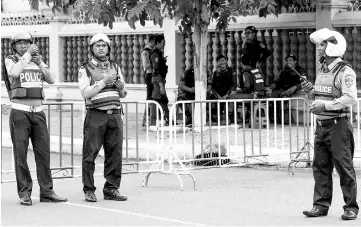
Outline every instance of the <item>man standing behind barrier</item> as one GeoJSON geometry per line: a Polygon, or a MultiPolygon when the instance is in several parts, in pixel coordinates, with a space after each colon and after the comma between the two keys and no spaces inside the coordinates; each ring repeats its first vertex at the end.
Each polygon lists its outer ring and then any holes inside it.
{"type": "MultiPolygon", "coordinates": [[[[146,47],[144,49],[141,54],[142,63],[145,74],[145,79],[147,94],[146,100],[152,100],[152,94],[154,86],[153,85],[152,81],[152,77],[154,70],[151,63],[150,58],[151,51],[152,51],[155,45],[155,35],[149,35],[148,43],[146,47]]],[[[156,108],[154,104],[149,104],[149,106],[151,110],[149,114],[150,114],[151,118],[150,119],[150,123],[151,125],[155,125],[155,116],[152,115],[151,114],[155,112],[154,108],[156,108]]],[[[148,116],[144,116],[143,121],[143,126],[145,126],[146,118],[148,116]]]]}
{"type": "MultiPolygon", "coordinates": [[[[168,71],[168,67],[166,64],[167,60],[163,55],[163,51],[165,44],[165,40],[163,35],[157,35],[155,39],[155,46],[152,51],[150,60],[153,68],[154,72],[152,79],[152,83],[154,84],[154,88],[152,94],[152,99],[159,103],[162,108],[164,112],[164,116],[167,126],[169,118],[169,112],[168,105],[169,101],[166,92],[165,86],[166,80],[166,76],[168,71]]],[[[153,116],[156,116],[155,109],[157,108],[154,108],[153,116]]]]}
{"type": "Polygon", "coordinates": [[[317,128],[315,134],[313,168],[312,166],[315,182],[314,191],[313,206],[313,210],[302,212],[309,217],[313,217],[326,216],[332,200],[333,187],[332,176],[334,165],[340,176],[340,183],[345,203],[344,210],[344,214],[341,216],[343,220],[353,220],[357,218],[359,208],[356,200],[357,192],[356,174],[353,165],[354,145],[353,130],[348,117],[349,112],[348,108],[356,103],[357,94],[356,81],[356,74],[349,64],[341,59],[346,50],[346,39],[338,32],[323,28],[311,34],[310,38],[312,42],[318,45],[317,49],[322,66],[317,75],[314,86],[309,82],[300,83],[310,99],[314,100],[311,106],[310,111],[316,115],[317,128]]]}
{"type": "Polygon", "coordinates": [[[266,47],[264,44],[257,39],[257,29],[253,26],[248,26],[245,30],[245,34],[246,40],[242,49],[242,57],[241,65],[244,70],[246,70],[250,71],[259,68],[263,74],[266,59],[272,54],[266,47]],[[259,64],[259,66],[256,65],[259,64]]]}
{"type": "Polygon", "coordinates": [[[101,147],[103,146],[105,158],[104,163],[104,176],[106,180],[103,190],[104,200],[126,201],[127,197],[120,195],[118,190],[120,186],[122,170],[122,154],[123,132],[122,109],[120,99],[126,97],[127,93],[124,80],[119,67],[114,62],[109,59],[110,47],[110,40],[106,35],[98,33],[92,37],[89,44],[92,57],[90,61],[83,64],[79,70],[78,76],[82,97],[85,99],[87,111],[84,123],[84,131],[82,170],[83,190],[85,194],[85,200],[89,202],[96,202],[94,180],[95,160],[101,147]]]}
{"type": "Polygon", "coordinates": [[[56,195],[53,190],[53,184],[50,167],[50,140],[46,122],[46,118],[42,108],[42,102],[44,98],[43,85],[44,81],[50,84],[54,84],[55,80],[55,76],[44,62],[39,54],[37,45],[33,43],[33,38],[28,32],[16,32],[11,39],[11,45],[15,55],[6,56],[5,63],[6,71],[3,79],[7,88],[12,107],[9,119],[10,129],[14,155],[18,195],[19,195],[21,205],[32,205],[31,195],[33,183],[27,162],[27,155],[30,137],[34,151],[38,180],[40,188],[40,202],[66,202],[67,198],[62,198],[56,195]]]}

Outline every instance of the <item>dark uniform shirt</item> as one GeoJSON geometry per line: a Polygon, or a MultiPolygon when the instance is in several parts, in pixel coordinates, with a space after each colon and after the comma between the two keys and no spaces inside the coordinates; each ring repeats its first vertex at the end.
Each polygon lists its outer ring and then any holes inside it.
{"type": "Polygon", "coordinates": [[[164,83],[165,81],[166,75],[168,71],[168,67],[166,64],[166,60],[163,56],[163,52],[156,47],[152,50],[151,54],[151,58],[150,56],[152,66],[155,72],[155,78],[157,83],[164,83]]]}
{"type": "Polygon", "coordinates": [[[213,93],[217,93],[218,95],[223,96],[230,92],[231,91],[235,91],[237,87],[237,77],[235,72],[229,67],[225,69],[227,70],[222,71],[219,69],[213,72],[213,75],[210,81],[210,84],[212,88],[213,93]]]}
{"type": "Polygon", "coordinates": [[[250,41],[246,41],[242,50],[242,54],[241,58],[244,65],[248,65],[255,69],[258,61],[263,62],[271,55],[271,52],[267,49],[261,46],[262,43],[258,40],[254,39],[250,41]]]}
{"type": "MultiPolygon", "coordinates": [[[[301,83],[302,82],[299,77],[293,70],[288,67],[285,67],[279,74],[279,76],[274,80],[272,85],[271,86],[272,89],[285,90],[286,90],[294,86],[297,86],[297,90],[302,90],[301,83]]],[[[300,75],[305,76],[305,70],[301,67],[297,65],[295,68],[295,69],[300,75]]]]}

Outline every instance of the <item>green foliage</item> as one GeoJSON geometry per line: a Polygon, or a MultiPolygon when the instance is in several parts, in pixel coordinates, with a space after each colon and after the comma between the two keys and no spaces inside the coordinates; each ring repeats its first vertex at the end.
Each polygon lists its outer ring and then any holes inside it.
{"type": "Polygon", "coordinates": [[[242,0],[238,1],[230,0],[29,0],[33,9],[37,9],[40,1],[45,1],[48,5],[52,4],[52,9],[54,13],[57,11],[66,13],[73,12],[74,17],[79,17],[83,14],[85,17],[85,23],[90,23],[91,20],[95,20],[100,24],[112,28],[116,17],[120,17],[125,18],[131,28],[136,29],[136,23],[139,22],[143,27],[147,21],[153,21],[153,25],[158,25],[162,27],[165,15],[171,19],[178,15],[182,19],[180,29],[181,33],[191,33],[194,26],[197,25],[201,26],[203,32],[206,30],[211,21],[216,21],[216,31],[225,30],[231,21],[236,22],[235,15],[240,14],[246,16],[254,11],[258,11],[260,17],[265,17],[269,14],[273,14],[277,15],[281,10],[282,5],[287,7],[290,4],[303,4],[310,0],[242,0]]]}

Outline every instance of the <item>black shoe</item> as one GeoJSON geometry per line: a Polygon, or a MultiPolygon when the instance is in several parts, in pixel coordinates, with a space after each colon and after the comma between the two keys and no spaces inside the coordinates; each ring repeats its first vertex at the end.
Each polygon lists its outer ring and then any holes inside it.
{"type": "Polygon", "coordinates": [[[40,198],[40,202],[67,202],[67,200],[68,199],[57,196],[54,192],[53,194],[47,195],[41,195],[40,198]]]}
{"type": "Polygon", "coordinates": [[[357,217],[357,215],[354,211],[350,210],[346,210],[342,216],[340,217],[344,220],[355,220],[357,217]]]}
{"type": "Polygon", "coordinates": [[[128,197],[120,195],[119,191],[116,189],[104,189],[103,192],[104,196],[104,200],[111,200],[122,201],[126,201],[128,197]]]}
{"type": "Polygon", "coordinates": [[[320,210],[319,208],[315,207],[310,211],[303,211],[303,214],[307,216],[308,217],[316,217],[327,216],[328,212],[328,210],[320,210]]]}
{"type": "Polygon", "coordinates": [[[93,191],[87,191],[85,194],[85,201],[90,202],[97,202],[97,199],[93,191]]]}
{"type": "Polygon", "coordinates": [[[26,195],[20,198],[20,203],[21,205],[30,206],[32,205],[32,201],[30,197],[31,196],[26,195]]]}

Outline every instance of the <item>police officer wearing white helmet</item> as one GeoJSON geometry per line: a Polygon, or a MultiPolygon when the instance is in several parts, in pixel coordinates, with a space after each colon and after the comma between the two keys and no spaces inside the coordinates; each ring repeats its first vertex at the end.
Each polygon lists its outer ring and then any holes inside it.
{"type": "Polygon", "coordinates": [[[37,45],[33,43],[33,39],[30,33],[21,31],[23,32],[15,32],[11,39],[11,45],[15,54],[7,56],[5,60],[4,80],[12,107],[9,121],[15,164],[15,169],[18,194],[20,198],[20,204],[28,206],[32,205],[31,195],[33,183],[27,162],[27,155],[30,137],[32,143],[35,157],[38,181],[40,188],[40,202],[64,202],[68,199],[59,197],[54,193],[50,167],[50,140],[46,122],[46,118],[42,108],[42,104],[44,99],[43,85],[44,81],[52,85],[55,81],[55,75],[44,62],[39,54],[37,45]]]}
{"type": "Polygon", "coordinates": [[[354,146],[353,129],[348,117],[349,113],[349,108],[356,103],[357,94],[356,81],[356,74],[350,65],[341,59],[346,50],[346,39],[338,32],[325,28],[312,33],[310,36],[311,41],[317,45],[317,49],[320,59],[321,67],[318,72],[314,86],[309,82],[302,82],[302,87],[305,91],[310,99],[314,100],[311,106],[310,111],[315,114],[317,123],[314,142],[314,157],[312,166],[315,183],[314,189],[313,206],[312,210],[302,212],[308,217],[313,217],[326,216],[332,201],[333,186],[332,177],[333,169],[335,166],[340,178],[340,183],[345,204],[344,208],[344,214],[340,217],[344,220],[353,220],[357,218],[359,208],[356,200],[357,192],[356,174],[353,166],[354,146]]]}
{"type": "Polygon", "coordinates": [[[103,190],[104,200],[126,201],[127,197],[120,194],[118,190],[120,186],[122,170],[122,155],[123,133],[122,109],[120,98],[126,98],[127,91],[120,67],[109,59],[110,51],[110,40],[106,35],[98,33],[92,37],[89,44],[92,57],[90,61],[83,64],[79,69],[78,78],[81,95],[85,100],[87,111],[84,123],[82,171],[83,190],[85,194],[85,200],[89,202],[96,202],[94,181],[95,159],[103,145],[105,158],[104,165],[104,176],[106,180],[103,190]]]}

